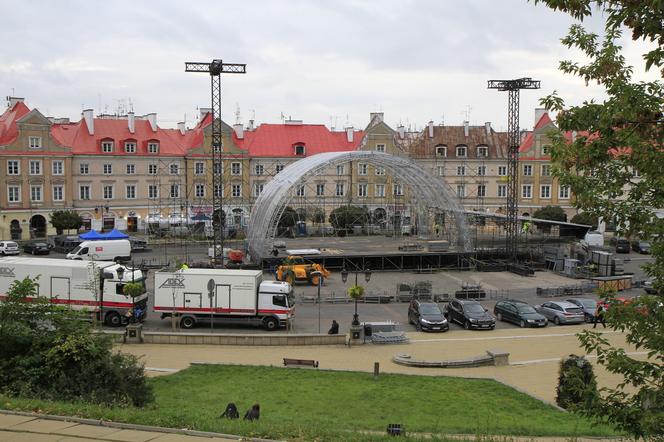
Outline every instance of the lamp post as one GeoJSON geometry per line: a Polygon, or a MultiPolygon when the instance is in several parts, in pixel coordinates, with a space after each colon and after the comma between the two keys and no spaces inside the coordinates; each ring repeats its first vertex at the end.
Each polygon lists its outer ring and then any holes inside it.
{"type": "MultiPolygon", "coordinates": [[[[355,286],[358,286],[358,274],[364,273],[365,277],[365,281],[368,283],[370,281],[372,273],[370,269],[366,269],[355,271],[349,271],[344,267],[341,272],[342,282],[346,283],[349,273],[355,273],[355,286]]],[[[352,324],[354,326],[360,326],[359,317],[357,311],[357,298],[354,298],[355,303],[354,314],[352,324]]]]}
{"type": "Polygon", "coordinates": [[[317,293],[318,315],[318,332],[320,335],[321,331],[321,288],[323,277],[323,276],[322,272],[316,270],[311,272],[312,277],[313,276],[318,276],[317,293]]]}

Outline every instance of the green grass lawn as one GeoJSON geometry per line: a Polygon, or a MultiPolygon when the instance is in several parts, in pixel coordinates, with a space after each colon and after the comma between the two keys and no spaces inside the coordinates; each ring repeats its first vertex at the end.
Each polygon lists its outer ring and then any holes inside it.
{"type": "Polygon", "coordinates": [[[382,374],[377,380],[370,373],[325,371],[246,366],[198,365],[172,375],[149,379],[155,390],[156,402],[143,409],[98,406],[2,397],[3,409],[37,410],[44,413],[81,416],[115,421],[279,439],[332,441],[337,440],[379,440],[389,423],[401,423],[409,433],[551,436],[608,436],[616,434],[607,426],[593,426],[586,420],[574,415],[565,413],[492,380],[473,380],[457,378],[382,374]],[[242,415],[254,402],[261,405],[261,416],[258,422],[231,421],[217,418],[228,402],[235,402],[242,415]]]}

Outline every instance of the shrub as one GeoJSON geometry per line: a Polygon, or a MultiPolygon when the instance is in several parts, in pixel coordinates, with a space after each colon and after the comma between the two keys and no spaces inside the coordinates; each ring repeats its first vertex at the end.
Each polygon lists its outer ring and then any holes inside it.
{"type": "Polygon", "coordinates": [[[595,401],[598,397],[596,380],[592,366],[585,357],[572,354],[562,360],[560,364],[558,385],[557,389],[556,402],[562,408],[573,410],[578,407],[585,406],[595,401]]]}

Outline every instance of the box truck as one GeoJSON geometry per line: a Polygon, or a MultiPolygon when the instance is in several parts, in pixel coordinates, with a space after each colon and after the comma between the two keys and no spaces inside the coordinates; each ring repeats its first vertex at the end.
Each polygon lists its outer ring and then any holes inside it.
{"type": "Polygon", "coordinates": [[[132,300],[123,294],[123,288],[126,283],[132,282],[141,283],[145,288],[145,279],[143,273],[139,270],[128,268],[113,262],[103,261],[86,261],[25,257],[0,257],[0,299],[4,299],[10,286],[14,281],[37,277],[38,296],[47,298],[54,304],[64,305],[76,310],[87,310],[108,325],[119,326],[127,319],[129,312],[136,315],[138,320],[144,320],[148,296],[146,292],[132,300]]]}
{"type": "Polygon", "coordinates": [[[66,259],[79,260],[93,260],[98,261],[102,260],[123,261],[130,261],[131,245],[128,239],[116,239],[114,240],[99,240],[85,241],[81,243],[74,249],[66,255],[66,259]]]}
{"type": "Polygon", "coordinates": [[[287,325],[294,315],[294,299],[292,287],[289,283],[276,281],[263,281],[263,274],[261,270],[198,269],[164,270],[155,272],[154,311],[161,314],[162,319],[174,316],[179,317],[181,327],[187,329],[194,328],[199,321],[214,321],[219,319],[252,322],[262,325],[266,330],[273,330],[287,325]]]}

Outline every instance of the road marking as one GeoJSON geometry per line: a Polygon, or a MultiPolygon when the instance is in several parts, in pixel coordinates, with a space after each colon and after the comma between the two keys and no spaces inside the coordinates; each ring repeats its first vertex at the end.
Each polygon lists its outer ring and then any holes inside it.
{"type": "MultiPolygon", "coordinates": [[[[511,362],[510,365],[523,365],[543,363],[550,362],[558,362],[563,358],[559,357],[557,358],[539,359],[533,360],[521,361],[511,362]]],[[[625,354],[630,356],[635,355],[647,355],[649,352],[626,352],[625,354]]],[[[593,358],[591,359],[596,359],[598,355],[585,355],[584,357],[588,359],[593,358]]]]}
{"type": "MultiPolygon", "coordinates": [[[[433,339],[413,340],[409,341],[412,343],[433,342],[458,341],[475,341],[496,340],[519,339],[527,339],[551,337],[559,337],[574,336],[579,333],[561,333],[559,334],[549,334],[527,335],[500,336],[484,337],[462,338],[445,338],[433,339]]],[[[616,334],[621,332],[613,331],[606,331],[602,334],[616,334]]]]}

